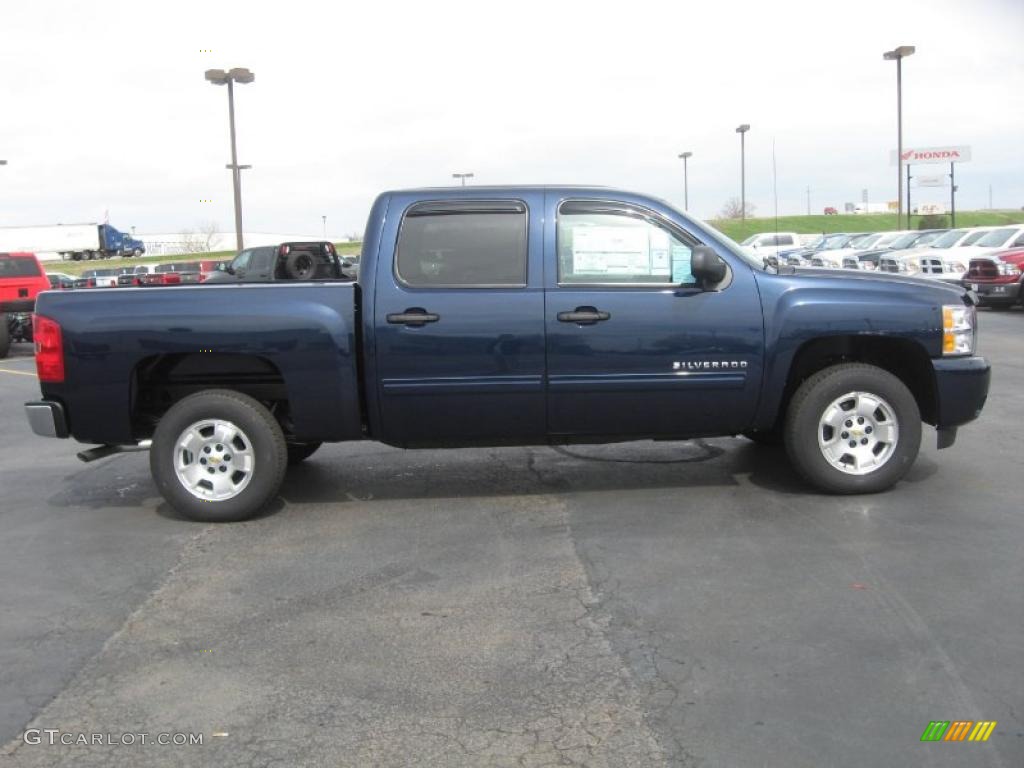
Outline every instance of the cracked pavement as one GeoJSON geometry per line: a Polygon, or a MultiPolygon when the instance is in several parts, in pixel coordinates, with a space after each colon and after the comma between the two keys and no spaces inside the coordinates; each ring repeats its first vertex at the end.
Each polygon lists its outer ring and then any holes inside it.
{"type": "MultiPolygon", "coordinates": [[[[936,453],[931,429],[910,477],[890,494],[832,499],[807,493],[779,454],[736,439],[615,445],[404,452],[375,444],[327,446],[288,476],[278,505],[262,519],[227,527],[181,521],[155,494],[143,454],[78,465],[72,445],[30,437],[19,406],[36,392],[31,376],[1,377],[0,426],[19,438],[0,447],[3,535],[0,545],[0,766],[556,766],[1015,766],[1023,764],[1024,532],[1012,435],[1024,401],[1024,312],[981,314],[982,351],[996,364],[992,395],[981,421],[964,429],[955,448],[936,453]],[[84,733],[195,732],[205,735],[202,746],[47,746],[22,743],[26,726],[84,733]],[[920,744],[921,732],[934,719],[991,719],[999,722],[988,744],[920,744]]],[[[3,366],[31,371],[26,349],[3,366]]]]}

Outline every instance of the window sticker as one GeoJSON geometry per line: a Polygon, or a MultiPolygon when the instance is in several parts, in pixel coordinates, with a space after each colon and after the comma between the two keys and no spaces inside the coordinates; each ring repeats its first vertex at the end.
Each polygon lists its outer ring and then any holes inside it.
{"type": "Polygon", "coordinates": [[[691,266],[691,248],[681,245],[673,245],[671,250],[672,273],[671,278],[673,283],[681,283],[694,282],[691,266]]]}
{"type": "Polygon", "coordinates": [[[572,240],[572,271],[574,275],[646,275],[651,273],[651,250],[646,229],[638,227],[594,226],[574,228],[572,240]]]}

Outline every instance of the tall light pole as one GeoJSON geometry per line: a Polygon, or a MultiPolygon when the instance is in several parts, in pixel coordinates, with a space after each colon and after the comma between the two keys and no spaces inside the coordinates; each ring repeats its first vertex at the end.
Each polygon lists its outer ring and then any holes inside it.
{"type": "Polygon", "coordinates": [[[688,210],[688,160],[694,153],[687,151],[679,154],[678,157],[683,160],[684,164],[684,210],[688,210]]]}
{"type": "MultiPolygon", "coordinates": [[[[897,129],[898,135],[897,158],[898,198],[897,230],[901,224],[903,195],[903,177],[902,170],[903,166],[902,139],[902,96],[901,73],[902,59],[913,54],[916,50],[914,46],[899,46],[892,50],[884,52],[883,56],[884,60],[895,60],[897,76],[897,129]]],[[[908,215],[907,228],[910,229],[910,213],[908,205],[908,215]]]]}
{"type": "Polygon", "coordinates": [[[750,124],[742,124],[736,128],[736,132],[740,134],[741,138],[741,219],[745,220],[746,209],[745,200],[745,134],[750,128],[750,124]]]}
{"type": "Polygon", "coordinates": [[[457,179],[461,179],[461,186],[466,186],[466,179],[473,178],[475,173],[470,172],[468,173],[453,173],[452,177],[457,179]]]}
{"type": "Polygon", "coordinates": [[[236,237],[237,250],[241,251],[243,247],[240,177],[240,170],[252,168],[250,165],[238,165],[237,158],[233,87],[233,83],[246,84],[254,82],[254,74],[246,68],[233,68],[227,71],[219,69],[210,69],[205,72],[205,79],[216,85],[227,85],[232,162],[226,167],[232,170],[236,237]]]}

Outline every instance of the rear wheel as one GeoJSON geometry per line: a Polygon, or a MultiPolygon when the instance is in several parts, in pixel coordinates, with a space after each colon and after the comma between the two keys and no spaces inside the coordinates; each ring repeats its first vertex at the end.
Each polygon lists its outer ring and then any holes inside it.
{"type": "Polygon", "coordinates": [[[800,386],[790,403],[784,433],[787,452],[797,471],[819,490],[838,494],[872,493],[888,489],[906,474],[918,454],[921,435],[921,415],[913,395],[902,381],[886,371],[871,365],[852,363],[833,366],[814,374],[800,386]]]}
{"type": "Polygon", "coordinates": [[[249,396],[229,390],[212,390],[191,395],[174,404],[160,420],[154,435],[150,455],[151,473],[164,498],[183,515],[200,522],[232,522],[250,518],[267,506],[276,495],[284,476],[288,455],[283,434],[278,423],[264,406],[249,396]]]}
{"type": "Polygon", "coordinates": [[[285,263],[285,272],[289,278],[297,280],[303,280],[312,279],[316,270],[316,263],[312,254],[305,251],[294,251],[287,255],[285,263]]]}
{"type": "Polygon", "coordinates": [[[313,442],[309,443],[287,443],[288,465],[295,465],[300,463],[313,454],[322,444],[321,442],[313,442]]]}

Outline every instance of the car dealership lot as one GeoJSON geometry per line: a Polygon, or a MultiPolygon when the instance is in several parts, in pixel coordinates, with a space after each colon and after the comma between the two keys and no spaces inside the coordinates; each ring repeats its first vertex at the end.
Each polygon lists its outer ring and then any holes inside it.
{"type": "Polygon", "coordinates": [[[289,475],[272,513],[251,523],[208,527],[179,520],[152,487],[145,454],[127,454],[84,466],[74,459],[75,444],[34,438],[20,406],[38,393],[29,347],[20,343],[0,366],[0,486],[0,744],[0,765],[684,765],[1020,765],[1024,760],[1024,564],[1024,506],[1017,437],[1024,405],[1024,311],[981,312],[981,350],[994,364],[991,396],[980,420],[962,429],[956,447],[938,453],[929,428],[916,466],[895,491],[872,497],[827,497],[807,492],[781,454],[738,439],[594,446],[403,452],[375,444],[328,445],[289,475]],[[52,746],[20,743],[28,725],[77,733],[195,732],[204,734],[203,746],[52,746]],[[922,744],[918,739],[931,720],[997,720],[989,744],[922,744]]]}

